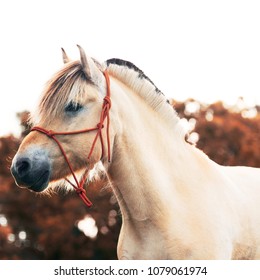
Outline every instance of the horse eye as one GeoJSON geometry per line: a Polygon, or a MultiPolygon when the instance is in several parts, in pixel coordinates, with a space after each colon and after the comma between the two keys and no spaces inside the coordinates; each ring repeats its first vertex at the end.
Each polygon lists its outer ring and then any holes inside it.
{"type": "Polygon", "coordinates": [[[74,113],[80,111],[83,107],[81,104],[73,102],[70,102],[70,103],[66,105],[65,110],[65,112],[74,113]]]}

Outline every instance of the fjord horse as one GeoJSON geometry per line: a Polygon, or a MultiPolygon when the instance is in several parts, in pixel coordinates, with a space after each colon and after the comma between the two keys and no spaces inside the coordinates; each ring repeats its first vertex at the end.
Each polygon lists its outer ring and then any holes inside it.
{"type": "Polygon", "coordinates": [[[88,173],[96,164],[101,161],[111,182],[122,213],[122,226],[118,243],[118,259],[260,259],[260,169],[245,167],[223,167],[210,160],[202,151],[185,141],[185,134],[177,114],[167,102],[166,98],[148,77],[132,63],[118,59],[111,59],[101,64],[86,55],[83,49],[78,45],[80,52],[80,61],[70,61],[63,50],[63,55],[65,63],[64,67],[52,77],[46,86],[36,112],[32,117],[34,127],[30,133],[26,136],[13,160],[11,170],[17,184],[36,192],[41,192],[56,185],[73,186],[87,205],[91,205],[84,189],[84,183],[88,173]]]}

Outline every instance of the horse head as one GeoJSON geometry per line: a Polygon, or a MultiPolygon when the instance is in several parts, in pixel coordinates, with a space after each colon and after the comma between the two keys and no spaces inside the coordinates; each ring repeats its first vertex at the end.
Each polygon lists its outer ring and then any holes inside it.
{"type": "Polygon", "coordinates": [[[12,162],[11,170],[16,182],[20,186],[25,187],[36,192],[40,192],[44,190],[53,182],[57,182],[72,174],[76,184],[79,188],[79,184],[75,173],[79,173],[80,177],[87,171],[91,169],[98,161],[107,157],[110,151],[110,143],[108,127],[109,123],[109,112],[110,106],[108,92],[108,85],[109,80],[108,76],[103,73],[99,64],[86,55],[82,48],[78,46],[80,53],[80,61],[70,61],[63,48],[63,59],[65,63],[64,67],[52,77],[52,78],[47,84],[35,114],[31,117],[34,126],[32,130],[23,140],[12,162]],[[103,138],[103,129],[107,127],[107,142],[103,138]]]}

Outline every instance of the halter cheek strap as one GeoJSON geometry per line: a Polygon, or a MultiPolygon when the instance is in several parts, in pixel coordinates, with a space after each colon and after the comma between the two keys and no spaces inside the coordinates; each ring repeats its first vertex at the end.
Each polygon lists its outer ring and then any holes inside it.
{"type": "Polygon", "coordinates": [[[76,183],[72,183],[69,179],[65,178],[66,181],[75,189],[77,193],[83,201],[88,207],[92,207],[92,202],[87,198],[86,192],[84,188],[84,184],[87,178],[88,174],[87,168],[85,171],[80,181],[79,182],[77,178],[71,164],[61,143],[56,136],[61,135],[72,135],[91,132],[96,130],[96,134],[93,141],[87,158],[90,159],[93,152],[98,139],[99,137],[100,141],[102,150],[101,160],[104,156],[105,152],[104,142],[102,132],[106,120],[106,131],[107,151],[108,163],[111,159],[110,142],[109,132],[110,120],[109,114],[111,106],[110,91],[110,81],[108,73],[105,70],[103,73],[105,78],[107,87],[107,91],[106,95],[103,100],[103,104],[99,122],[96,126],[92,128],[74,131],[58,132],[50,130],[37,126],[33,127],[30,131],[37,131],[41,133],[54,140],[58,146],[69,168],[75,182],[76,183]]]}

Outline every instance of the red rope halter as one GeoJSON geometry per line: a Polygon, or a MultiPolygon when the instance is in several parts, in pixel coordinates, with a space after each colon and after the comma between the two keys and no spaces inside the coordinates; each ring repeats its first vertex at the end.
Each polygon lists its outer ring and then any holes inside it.
{"type": "Polygon", "coordinates": [[[105,97],[104,97],[102,109],[99,122],[96,126],[92,128],[74,131],[66,132],[59,132],[48,130],[38,126],[33,127],[30,131],[37,131],[44,134],[48,137],[54,140],[57,144],[67,164],[74,179],[75,184],[66,178],[64,179],[75,189],[77,193],[83,201],[88,207],[92,207],[92,202],[87,198],[86,192],[84,188],[84,184],[87,178],[88,172],[85,171],[83,176],[79,182],[77,178],[70,162],[68,158],[62,145],[56,136],[59,135],[72,135],[90,132],[97,131],[90,150],[88,156],[88,160],[92,154],[96,144],[98,137],[101,143],[102,151],[101,159],[103,158],[105,149],[104,144],[102,133],[102,129],[104,128],[104,123],[106,119],[107,123],[106,130],[108,161],[110,162],[110,148],[109,127],[110,123],[109,112],[111,107],[110,90],[110,80],[107,72],[105,70],[103,73],[105,77],[107,86],[107,92],[105,97]]]}

